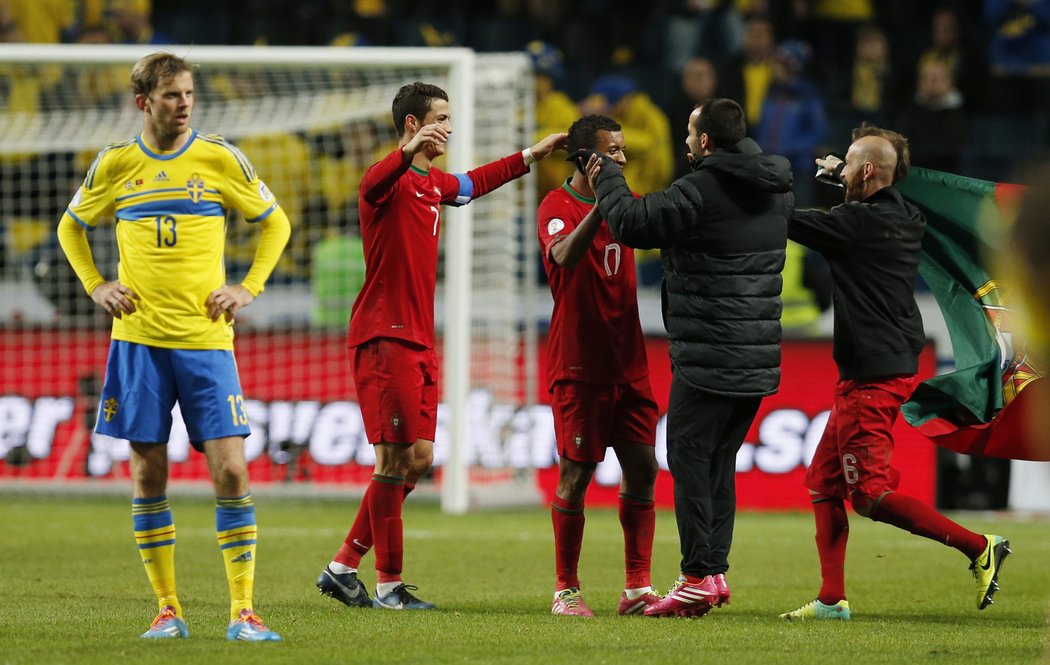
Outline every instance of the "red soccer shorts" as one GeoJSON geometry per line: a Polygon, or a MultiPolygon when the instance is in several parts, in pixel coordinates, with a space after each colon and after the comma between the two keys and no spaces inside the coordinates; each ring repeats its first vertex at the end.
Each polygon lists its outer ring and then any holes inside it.
{"type": "Polygon", "coordinates": [[[805,485],[814,491],[848,500],[855,491],[874,498],[898,487],[901,473],[890,465],[893,448],[892,428],[900,412],[900,406],[911,394],[914,384],[914,376],[899,376],[880,381],[849,380],[839,381],[836,385],[832,411],[805,478],[805,485]]]}
{"type": "Polygon", "coordinates": [[[412,443],[418,439],[433,441],[435,437],[438,396],[436,356],[434,350],[393,338],[375,338],[352,349],[352,368],[366,433],[370,443],[412,443]]]}
{"type": "Polygon", "coordinates": [[[552,388],[552,408],[559,455],[576,462],[597,463],[604,459],[606,448],[615,443],[636,443],[653,446],[658,415],[658,407],[653,397],[648,377],[630,383],[614,385],[591,384],[572,381],[557,381],[552,388]]]}

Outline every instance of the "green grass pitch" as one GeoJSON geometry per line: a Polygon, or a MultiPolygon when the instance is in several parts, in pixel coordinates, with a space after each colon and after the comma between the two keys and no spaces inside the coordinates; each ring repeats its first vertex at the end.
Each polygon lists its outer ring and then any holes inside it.
{"type": "MultiPolygon", "coordinates": [[[[614,613],[622,582],[622,539],[615,511],[589,509],[581,567],[582,590],[598,616],[592,620],[550,616],[554,558],[549,513],[545,507],[451,517],[418,500],[405,504],[406,581],[419,585],[418,595],[439,605],[438,611],[419,613],[347,608],[317,594],[313,580],[337,549],[357,508],[357,501],[294,500],[261,494],[257,499],[260,540],[255,595],[257,610],[286,640],[279,644],[226,643],[224,639],[227,605],[225,579],[215,543],[212,502],[172,493],[178,538],[177,561],[179,589],[192,637],[187,640],[148,642],[138,638],[157,610],[133,544],[128,498],[2,495],[0,503],[0,663],[251,663],[693,663],[803,663],[810,665],[857,663],[1027,663],[1044,661],[1050,593],[1050,522],[985,515],[959,515],[970,528],[1007,535],[1015,551],[1004,567],[997,603],[981,613],[975,609],[976,589],[963,556],[947,547],[853,516],[846,577],[854,620],[850,622],[786,624],[775,617],[812,599],[820,584],[809,513],[739,514],[731,563],[732,604],[700,620],[621,618],[614,613]]],[[[678,572],[677,536],[671,512],[659,512],[653,567],[655,585],[663,592],[678,572]]],[[[371,590],[374,583],[371,555],[365,559],[362,577],[371,590]]]]}

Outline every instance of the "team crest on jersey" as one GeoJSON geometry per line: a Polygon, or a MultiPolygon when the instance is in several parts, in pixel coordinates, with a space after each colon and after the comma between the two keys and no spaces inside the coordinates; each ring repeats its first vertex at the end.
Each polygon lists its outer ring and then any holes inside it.
{"type": "Polygon", "coordinates": [[[548,235],[555,235],[565,227],[565,224],[563,220],[556,218],[549,220],[547,228],[548,235]]]}
{"type": "Polygon", "coordinates": [[[391,422],[392,426],[396,429],[400,428],[402,424],[402,419],[400,414],[393,414],[391,417],[391,422]]]}
{"type": "Polygon", "coordinates": [[[261,199],[265,201],[269,201],[273,200],[274,196],[263,181],[259,181],[258,192],[261,199]]]}
{"type": "Polygon", "coordinates": [[[583,434],[578,432],[573,435],[574,446],[578,449],[582,448],[584,441],[583,434]]]}
{"type": "Polygon", "coordinates": [[[103,412],[106,422],[110,422],[113,416],[115,416],[118,410],[119,405],[116,399],[111,397],[105,400],[103,404],[103,412]]]}
{"type": "Polygon", "coordinates": [[[195,172],[187,182],[187,191],[192,202],[197,203],[203,198],[205,187],[205,181],[197,174],[195,172]]]}

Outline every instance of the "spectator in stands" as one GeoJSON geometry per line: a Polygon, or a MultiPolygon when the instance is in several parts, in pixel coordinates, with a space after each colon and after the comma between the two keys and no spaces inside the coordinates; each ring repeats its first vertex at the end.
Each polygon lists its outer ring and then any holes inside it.
{"type": "MultiPolygon", "coordinates": [[[[58,0],[0,0],[0,42],[23,43],[56,43],[68,40],[76,23],[72,4],[58,0]]],[[[58,65],[39,64],[27,66],[0,66],[0,89],[7,93],[0,97],[0,109],[12,112],[36,113],[46,102],[49,96],[65,95],[62,85],[63,68],[58,65]]]]}
{"type": "Polygon", "coordinates": [[[899,113],[896,125],[903,134],[911,138],[910,146],[912,162],[917,166],[955,173],[959,172],[961,152],[968,140],[969,126],[968,114],[963,105],[963,97],[956,88],[947,62],[936,59],[926,59],[920,64],[917,87],[913,102],[899,113]]]}
{"type": "Polygon", "coordinates": [[[812,43],[819,71],[817,73],[818,80],[827,80],[834,77],[832,73],[835,68],[849,62],[849,55],[854,47],[856,33],[862,25],[874,21],[875,13],[872,0],[810,0],[812,18],[816,41],[812,43]]]}
{"type": "Polygon", "coordinates": [[[73,3],[65,0],[0,0],[0,41],[7,42],[48,43],[58,43],[70,40],[76,24],[75,8],[73,3]]]}
{"type": "MultiPolygon", "coordinates": [[[[65,75],[73,80],[70,87],[76,90],[78,97],[86,103],[114,107],[120,106],[126,103],[127,77],[127,67],[121,64],[99,65],[83,69],[67,70],[65,75]]],[[[82,26],[77,37],[77,44],[112,44],[111,34],[102,23],[82,26]]]]}
{"type": "MultiPolygon", "coordinates": [[[[711,60],[705,57],[695,57],[687,61],[681,71],[679,88],[676,93],[670,115],[671,118],[687,118],[696,106],[716,97],[719,83],[715,67],[711,60]]],[[[690,164],[687,158],[688,152],[680,150],[688,135],[687,123],[676,122],[671,125],[676,158],[675,178],[681,177],[690,171],[690,164]]]]}
{"type": "Polygon", "coordinates": [[[469,15],[470,44],[477,51],[485,52],[519,50],[527,47],[538,35],[535,25],[528,20],[527,2],[505,0],[491,3],[475,3],[469,15]]]}
{"type": "Polygon", "coordinates": [[[895,94],[895,83],[890,56],[890,47],[886,34],[875,24],[867,24],[858,29],[852,67],[847,70],[839,70],[832,81],[836,106],[851,113],[857,123],[864,120],[879,124],[885,124],[885,114],[893,105],[895,94]]]}
{"type": "Polygon", "coordinates": [[[950,7],[941,7],[934,12],[930,21],[929,43],[920,56],[920,62],[931,59],[941,60],[947,64],[953,79],[969,105],[977,101],[984,90],[986,64],[984,60],[985,47],[965,39],[956,10],[950,7]]]}
{"type": "Polygon", "coordinates": [[[808,45],[801,41],[789,40],[779,46],[774,59],[773,80],[762,108],[762,118],[754,137],[765,151],[785,156],[791,163],[794,176],[794,191],[799,206],[804,207],[812,203],[812,167],[816,147],[824,136],[827,124],[823,100],[820,91],[804,74],[811,55],[808,45]]]}
{"type": "Polygon", "coordinates": [[[1050,0],[985,0],[985,31],[991,35],[989,50],[993,85],[991,97],[999,108],[1006,110],[1028,107],[1050,109],[1050,88],[1047,78],[1050,73],[1050,0]]]}
{"type": "Polygon", "coordinates": [[[108,11],[108,24],[114,43],[133,44],[172,44],[171,38],[156,32],[151,22],[152,0],[110,0],[108,11]]]}
{"type": "Polygon", "coordinates": [[[761,116],[761,108],[772,80],[773,58],[776,47],[773,26],[769,19],[759,16],[751,16],[745,24],[742,41],[742,51],[725,65],[719,77],[720,85],[720,94],[736,101],[744,108],[748,125],[751,130],[758,126],[761,116]]]}
{"type": "MultiPolygon", "coordinates": [[[[563,58],[561,52],[550,44],[538,40],[529,43],[525,49],[532,61],[535,78],[536,102],[535,112],[536,136],[537,141],[551,134],[565,131],[580,116],[576,104],[560,87],[564,80],[563,58]]],[[[542,160],[536,164],[537,190],[542,193],[559,188],[571,172],[561,160],[542,160]]]]}
{"type": "Polygon", "coordinates": [[[670,71],[676,72],[682,69],[690,59],[699,56],[719,58],[722,54],[736,52],[741,38],[742,28],[740,16],[735,10],[734,0],[673,0],[669,4],[669,11],[665,33],[663,64],[670,71]]]}

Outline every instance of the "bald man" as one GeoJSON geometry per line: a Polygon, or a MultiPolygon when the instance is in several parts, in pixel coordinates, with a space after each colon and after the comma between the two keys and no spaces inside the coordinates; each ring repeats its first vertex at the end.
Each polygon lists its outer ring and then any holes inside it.
{"type": "Polygon", "coordinates": [[[909,160],[907,140],[898,133],[872,126],[856,129],[844,162],[834,157],[818,159],[816,164],[843,181],[846,202],[827,211],[796,210],[788,226],[788,238],[824,254],[834,279],[834,356],[839,372],[830,417],[806,475],[816,522],[816,541],[823,584],[816,599],[779,617],[789,620],[825,619],[849,620],[850,612],[845,592],[844,565],[849,523],[844,502],[849,501],[857,514],[895,526],[955,548],[967,556],[978,587],[977,608],[982,609],[991,604],[1002,562],[1010,552],[1008,541],[1000,536],[976,534],[953,522],[923,502],[896,492],[901,474],[889,464],[893,449],[892,429],[902,402],[910,396],[925,335],[912,288],[917,278],[925,220],[920,210],[905,202],[893,184],[907,175],[909,160]]]}

